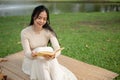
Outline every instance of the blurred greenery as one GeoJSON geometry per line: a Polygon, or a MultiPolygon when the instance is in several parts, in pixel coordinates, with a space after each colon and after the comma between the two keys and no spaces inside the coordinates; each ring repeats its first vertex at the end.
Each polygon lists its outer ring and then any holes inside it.
{"type": "MultiPolygon", "coordinates": [[[[119,55],[120,49],[120,12],[112,12],[104,13],[98,12],[95,12],[91,13],[72,13],[56,14],[52,14],[50,15],[51,21],[51,25],[55,30],[58,36],[59,41],[62,47],[66,47],[65,48],[62,52],[62,54],[73,58],[84,62],[98,66],[109,70],[118,73],[120,73],[120,53],[119,55]]],[[[20,33],[22,29],[28,26],[30,20],[30,16],[29,15],[27,16],[8,16],[0,17],[0,57],[4,57],[11,54],[15,53],[22,50],[20,37],[20,33]]],[[[120,80],[120,76],[115,79],[116,80],[120,80]]]]}

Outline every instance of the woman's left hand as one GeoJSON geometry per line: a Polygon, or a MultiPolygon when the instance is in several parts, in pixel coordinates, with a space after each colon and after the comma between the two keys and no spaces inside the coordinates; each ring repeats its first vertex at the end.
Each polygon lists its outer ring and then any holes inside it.
{"type": "Polygon", "coordinates": [[[47,60],[54,59],[55,58],[55,54],[53,55],[43,55],[43,57],[47,60]]]}

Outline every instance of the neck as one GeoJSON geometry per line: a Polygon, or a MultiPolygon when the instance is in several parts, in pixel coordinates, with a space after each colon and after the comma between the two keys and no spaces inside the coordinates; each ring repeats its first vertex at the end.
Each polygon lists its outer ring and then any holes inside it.
{"type": "Polygon", "coordinates": [[[34,31],[37,33],[39,33],[42,29],[43,28],[39,28],[33,25],[34,26],[32,26],[34,31]]]}

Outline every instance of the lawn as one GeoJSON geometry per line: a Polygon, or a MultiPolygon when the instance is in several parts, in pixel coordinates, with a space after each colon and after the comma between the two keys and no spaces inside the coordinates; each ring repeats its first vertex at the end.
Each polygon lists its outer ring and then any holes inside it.
{"type": "MultiPolygon", "coordinates": [[[[50,15],[51,21],[51,25],[55,30],[58,36],[59,41],[62,47],[66,47],[65,48],[62,52],[62,54],[73,58],[87,63],[101,67],[117,73],[120,73],[120,29],[120,12],[113,12],[105,13],[96,12],[92,13],[72,13],[56,14],[52,14],[50,15]]],[[[0,57],[4,57],[11,54],[15,53],[22,50],[20,39],[20,33],[22,29],[26,27],[29,24],[30,18],[29,14],[28,16],[14,16],[0,17],[0,57]]],[[[116,80],[120,80],[120,76],[115,79],[116,80]]]]}

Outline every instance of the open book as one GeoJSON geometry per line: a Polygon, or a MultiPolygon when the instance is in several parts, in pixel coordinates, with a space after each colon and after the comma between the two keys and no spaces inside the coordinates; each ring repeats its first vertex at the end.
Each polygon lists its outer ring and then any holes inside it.
{"type": "Polygon", "coordinates": [[[53,52],[46,51],[42,51],[37,54],[37,56],[43,56],[47,55],[51,56],[57,54],[57,52],[63,50],[65,48],[61,48],[53,52]]]}

